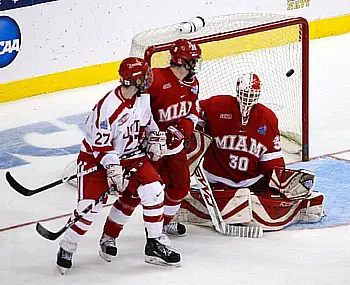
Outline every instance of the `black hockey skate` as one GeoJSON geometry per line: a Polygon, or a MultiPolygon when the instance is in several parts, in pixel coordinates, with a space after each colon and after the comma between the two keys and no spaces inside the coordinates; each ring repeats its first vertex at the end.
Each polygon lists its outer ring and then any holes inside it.
{"type": "Polygon", "coordinates": [[[117,254],[116,239],[105,234],[103,234],[100,240],[100,247],[99,254],[105,261],[109,262],[113,261],[112,260],[117,254]]]}
{"type": "Polygon", "coordinates": [[[181,259],[181,255],[171,246],[171,242],[167,236],[163,234],[158,238],[147,238],[145,249],[145,262],[152,264],[164,266],[180,266],[181,259]]]}
{"type": "Polygon", "coordinates": [[[187,230],[185,225],[178,222],[173,221],[168,224],[163,226],[163,233],[164,233],[168,235],[181,237],[186,235],[187,234],[187,230]]]}
{"type": "Polygon", "coordinates": [[[56,260],[57,267],[59,271],[62,275],[64,275],[66,271],[72,267],[72,259],[73,253],[67,251],[61,248],[60,248],[57,254],[57,262],[56,260]]]}

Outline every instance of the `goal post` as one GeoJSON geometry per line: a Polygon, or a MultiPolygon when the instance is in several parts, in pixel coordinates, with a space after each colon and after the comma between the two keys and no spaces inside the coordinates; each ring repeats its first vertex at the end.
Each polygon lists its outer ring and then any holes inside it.
{"type": "Polygon", "coordinates": [[[144,57],[152,67],[166,67],[169,63],[169,49],[173,41],[182,38],[188,39],[200,45],[202,52],[202,62],[201,67],[197,74],[200,86],[199,99],[204,99],[214,95],[236,95],[236,79],[244,73],[253,72],[259,75],[262,82],[260,101],[275,112],[279,120],[279,125],[282,136],[296,144],[301,161],[309,161],[309,120],[308,116],[309,70],[309,36],[308,23],[304,18],[267,14],[232,14],[205,19],[205,26],[192,33],[184,33],[180,31],[181,23],[149,30],[133,36],[130,54],[132,56],[144,57]]]}

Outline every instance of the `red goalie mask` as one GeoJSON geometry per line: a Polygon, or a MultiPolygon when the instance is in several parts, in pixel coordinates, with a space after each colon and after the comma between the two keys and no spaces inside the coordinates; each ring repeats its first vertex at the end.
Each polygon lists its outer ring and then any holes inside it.
{"type": "Polygon", "coordinates": [[[120,81],[124,85],[129,86],[133,85],[134,86],[141,91],[143,91],[149,88],[153,82],[153,73],[147,62],[140,58],[130,57],[123,60],[119,68],[120,81]]]}

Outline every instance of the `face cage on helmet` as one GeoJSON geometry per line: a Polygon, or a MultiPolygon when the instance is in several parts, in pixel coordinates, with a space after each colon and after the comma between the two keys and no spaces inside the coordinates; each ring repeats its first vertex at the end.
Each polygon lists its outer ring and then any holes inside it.
{"type": "Polygon", "coordinates": [[[185,77],[191,78],[198,73],[201,69],[201,65],[202,61],[201,58],[193,59],[195,58],[188,60],[184,60],[185,64],[183,65],[186,70],[188,71],[188,75],[185,77]]]}
{"type": "Polygon", "coordinates": [[[242,125],[246,125],[248,123],[250,112],[252,108],[258,101],[260,94],[260,90],[251,90],[247,91],[241,90],[237,86],[237,99],[239,103],[241,115],[242,115],[242,125]]]}
{"type": "Polygon", "coordinates": [[[153,81],[153,73],[149,68],[141,79],[141,77],[140,77],[134,80],[132,80],[133,85],[140,91],[144,91],[146,90],[152,85],[153,81]]]}

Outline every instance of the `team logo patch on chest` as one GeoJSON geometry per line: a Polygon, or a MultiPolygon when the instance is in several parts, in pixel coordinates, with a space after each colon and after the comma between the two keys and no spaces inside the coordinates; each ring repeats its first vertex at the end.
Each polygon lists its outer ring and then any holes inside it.
{"type": "Polygon", "coordinates": [[[127,122],[130,116],[130,114],[128,113],[124,114],[118,121],[118,126],[120,126],[127,122]]]}
{"type": "Polygon", "coordinates": [[[171,84],[172,83],[168,83],[163,85],[163,90],[168,89],[172,87],[171,84]]]}
{"type": "Polygon", "coordinates": [[[258,128],[257,131],[259,134],[266,135],[267,130],[267,126],[265,125],[263,126],[258,128]]]}
{"type": "Polygon", "coordinates": [[[232,119],[232,114],[226,113],[221,113],[220,115],[220,119],[232,119]]]}
{"type": "Polygon", "coordinates": [[[107,130],[108,128],[108,123],[106,119],[100,122],[100,129],[104,129],[107,130]]]}

